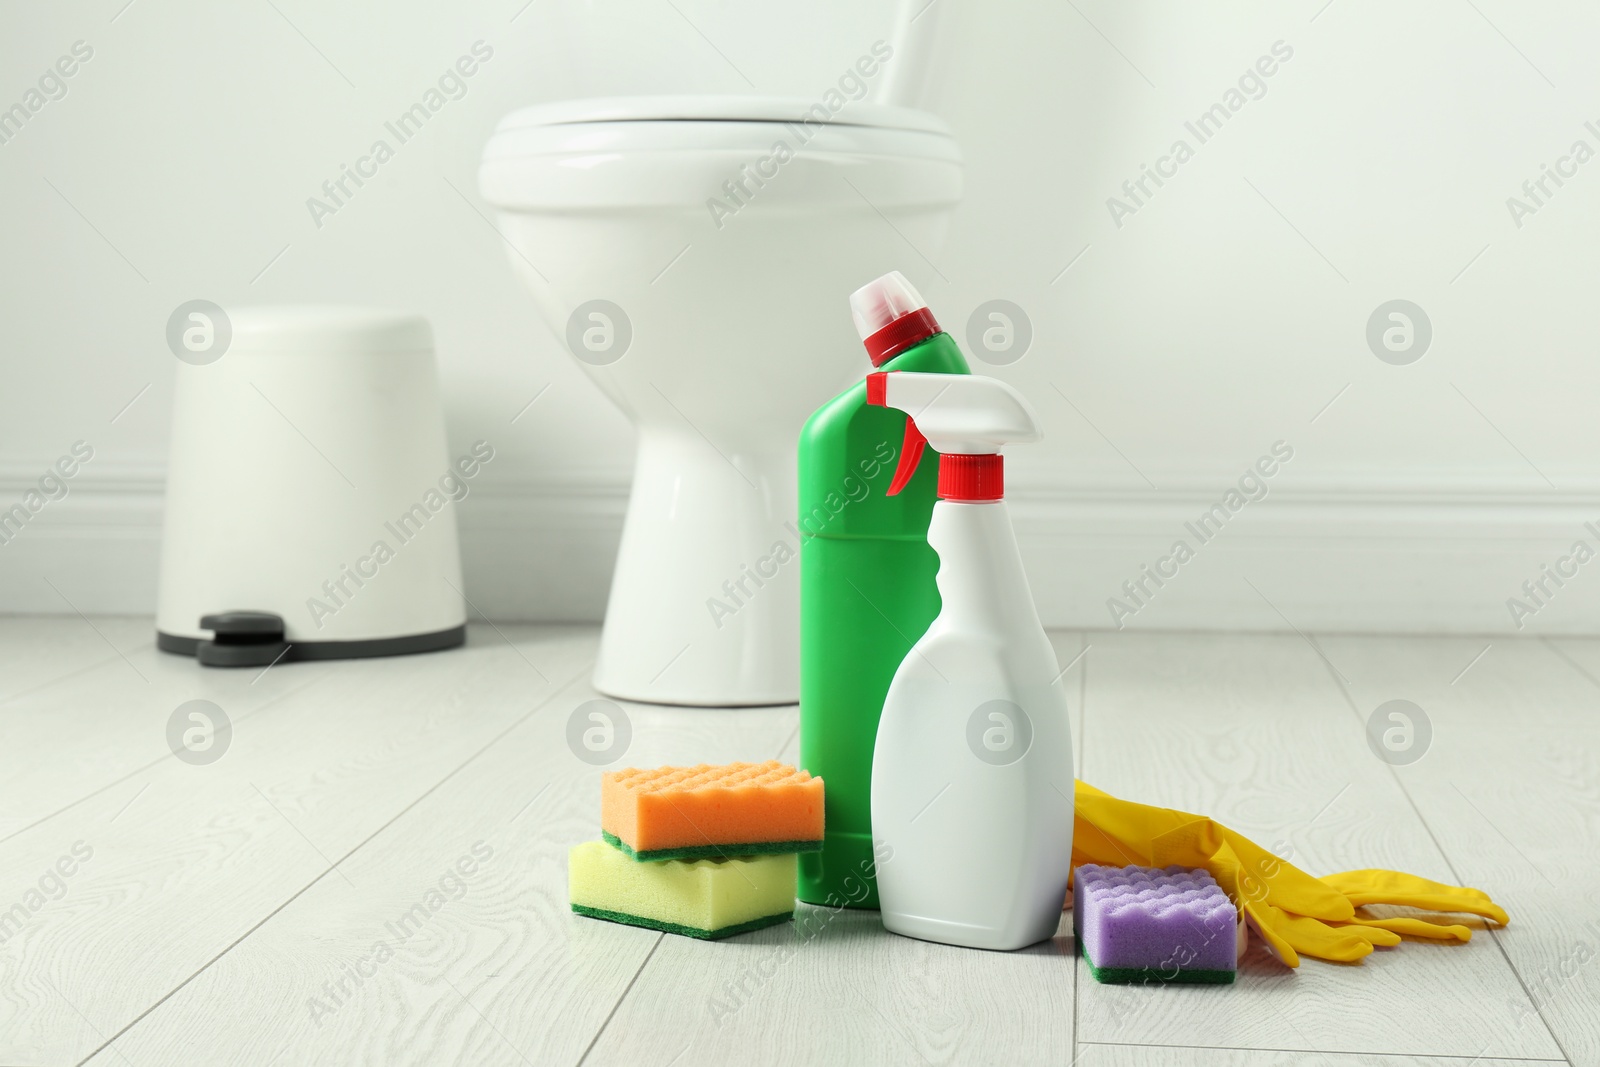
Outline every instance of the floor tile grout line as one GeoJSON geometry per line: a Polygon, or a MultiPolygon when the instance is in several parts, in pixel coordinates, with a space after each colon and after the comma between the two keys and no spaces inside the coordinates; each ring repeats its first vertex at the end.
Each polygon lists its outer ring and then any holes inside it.
{"type": "MultiPolygon", "coordinates": [[[[1189,636],[1207,638],[1260,637],[1265,638],[1296,636],[1292,630],[1257,627],[1232,627],[1221,629],[1206,629],[1195,626],[1137,626],[1130,624],[1120,629],[1109,626],[1097,626],[1084,629],[1083,634],[1110,637],[1129,635],[1152,637],[1161,636],[1189,636]]],[[[1306,630],[1321,638],[1388,638],[1404,640],[1474,639],[1517,643],[1541,640],[1539,636],[1487,630],[1455,631],[1387,631],[1375,630],[1319,631],[1306,630]]],[[[1600,635],[1585,632],[1581,633],[1554,633],[1547,636],[1563,639],[1591,640],[1600,635]]],[[[1047,631],[1070,632],[1064,629],[1046,626],[1047,631]]]]}
{"type": "Polygon", "coordinates": [[[1187,1050],[1257,1052],[1272,1053],[1300,1053],[1347,1057],[1383,1056],[1405,1060],[1448,1059],[1467,1060],[1469,1064],[1478,1062],[1559,1063],[1570,1062],[1556,1058],[1509,1056],[1469,1056],[1465,1054],[1441,1053],[1401,1053],[1393,1052],[1324,1050],[1275,1047],[1211,1045],[1174,1045],[1143,1042],[1087,1041],[1083,1043],[1093,1046],[1187,1050]]]}
{"type": "Polygon", "coordinates": [[[1563,661],[1585,680],[1595,687],[1600,689],[1600,679],[1598,679],[1579,663],[1570,656],[1566,651],[1555,644],[1549,636],[1540,636],[1536,640],[1563,661]]]}
{"type": "Polygon", "coordinates": [[[636,971],[578,1060],[575,1067],[581,1067],[588,1058],[619,1009],[630,993],[638,979],[653,957],[665,937],[665,933],[658,933],[655,941],[636,971]]]}
{"type": "MultiPolygon", "coordinates": [[[[25,826],[0,836],[0,845],[44,824],[112,789],[158,766],[167,760],[176,758],[175,753],[167,752],[145,764],[130,771],[115,780],[95,789],[25,826]]],[[[248,713],[233,721],[231,729],[237,730],[238,724],[250,720],[290,697],[298,694],[330,675],[331,671],[316,675],[301,685],[266,701],[248,713]]]]}
{"type": "MultiPolygon", "coordinates": [[[[1514,963],[1494,927],[1485,925],[1485,931],[1497,949],[1544,1026],[1551,1041],[1561,1053],[1563,1059],[1552,1062],[1565,1062],[1570,1066],[1572,1062],[1570,1054],[1545,1014],[1544,1007],[1533,995],[1526,981],[1514,963]]],[[[1457,885],[1465,885],[1454,861],[1443,846],[1434,829],[1426,818],[1399,774],[1396,766],[1389,764],[1387,768],[1390,776],[1434,845],[1457,885]]],[[[1359,708],[1344,682],[1324,659],[1334,683],[1358,725],[1365,729],[1359,708]]]]}
{"type": "MultiPolygon", "coordinates": [[[[774,759],[780,758],[790,745],[794,742],[800,731],[800,724],[798,720],[798,707],[797,710],[797,721],[795,726],[783,743],[774,757],[774,759]]],[[[796,764],[798,765],[800,761],[797,753],[796,764]]]]}
{"type": "MultiPolygon", "coordinates": [[[[0,709],[12,702],[35,694],[116,661],[118,657],[127,652],[143,652],[147,650],[154,650],[156,644],[152,641],[124,650],[116,650],[113,655],[86,664],[24,690],[15,693],[0,695],[0,709]]],[[[68,616],[51,616],[48,618],[68,618],[68,616]]]]}
{"type": "MultiPolygon", "coordinates": [[[[157,766],[174,755],[169,752],[86,794],[25,826],[0,836],[0,845],[47,822],[157,766]]],[[[333,675],[336,668],[329,665],[331,661],[315,661],[297,665],[303,669],[319,667],[325,668],[300,686],[265,701],[247,714],[234,721],[233,728],[270,709],[281,701],[295,695],[333,675]]],[[[571,628],[566,624],[536,624],[542,631],[548,630],[550,636],[566,636],[571,628]]],[[[88,670],[115,660],[110,656],[104,662],[83,669],[88,670]]]]}
{"type": "MultiPolygon", "coordinates": [[[[1544,1026],[1552,1042],[1562,1054],[1563,1060],[1571,1067],[1572,1061],[1566,1047],[1545,1012],[1546,1005],[1539,1002],[1523,977],[1498,934],[1498,928],[1486,925],[1485,932],[1500,954],[1544,1026]]],[[[1404,795],[1443,857],[1458,885],[1466,884],[1458,872],[1453,861],[1444,850],[1427,820],[1422,814],[1410,792],[1399,780],[1397,770],[1391,766],[1390,771],[1404,795]]]]}
{"type": "Polygon", "coordinates": [[[371,833],[248,929],[232,942],[125,1025],[75,1065],[82,1067],[128,1032],[312,888],[401,819],[503,739],[549,705],[576,682],[584,678],[593,667],[593,661],[585,661],[577,671],[532,708],[505,728],[371,833]]]}
{"type": "MultiPolygon", "coordinates": [[[[1080,1047],[1083,1043],[1079,1039],[1080,1001],[1082,987],[1078,954],[1077,931],[1074,922],[1073,935],[1073,956],[1071,969],[1073,990],[1072,1031],[1072,1050],[1071,1064],[1076,1064],[1081,1056],[1080,1047]]],[[[1079,736],[1075,754],[1078,768],[1081,772],[1085,768],[1084,741],[1086,734],[1087,706],[1087,678],[1089,664],[1084,656],[1079,676],[1079,736]]],[[[1079,631],[1080,656],[1089,643],[1087,633],[1079,631]]]]}

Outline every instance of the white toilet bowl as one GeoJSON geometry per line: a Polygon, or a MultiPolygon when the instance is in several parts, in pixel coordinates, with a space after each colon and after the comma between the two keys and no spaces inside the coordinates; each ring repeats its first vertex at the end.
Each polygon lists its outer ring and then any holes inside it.
{"type": "Polygon", "coordinates": [[[613,697],[661,703],[730,706],[795,702],[798,694],[798,537],[796,533],[796,438],[808,414],[870,368],[851,327],[846,297],[863,282],[894,268],[929,274],[963,184],[960,154],[944,123],[929,114],[894,106],[853,102],[825,123],[809,101],[774,98],[664,96],[571,101],[519,110],[502,121],[485,150],[479,184],[512,247],[510,259],[554,332],[565,338],[591,379],[635,422],[639,437],[633,485],[593,684],[613,697]]]}

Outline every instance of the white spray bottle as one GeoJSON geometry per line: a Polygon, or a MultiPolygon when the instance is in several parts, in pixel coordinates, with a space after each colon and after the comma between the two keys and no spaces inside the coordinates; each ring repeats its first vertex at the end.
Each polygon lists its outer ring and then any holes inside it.
{"type": "MultiPolygon", "coordinates": [[[[868,402],[905,411],[928,444],[940,454],[939,487],[927,539],[939,556],[940,614],[902,662],[888,691],[876,738],[871,786],[871,813],[882,921],[894,933],[960,946],[1010,951],[1052,937],[1057,930],[1070,871],[1074,775],[1068,712],[1057,660],[1035,610],[1003,495],[1002,445],[1039,440],[1041,433],[1029,403],[1010,386],[994,378],[892,371],[868,377],[868,402]]],[[[923,444],[909,435],[900,465],[914,469],[923,444]]]]}

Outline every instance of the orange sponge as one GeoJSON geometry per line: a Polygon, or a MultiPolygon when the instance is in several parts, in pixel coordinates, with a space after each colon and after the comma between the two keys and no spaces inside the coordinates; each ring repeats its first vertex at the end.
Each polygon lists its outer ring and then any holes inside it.
{"type": "Polygon", "coordinates": [[[759,764],[735,763],[719,766],[667,767],[645,770],[631,768],[602,775],[601,818],[605,840],[639,860],[689,859],[814,851],[821,849],[824,823],[822,779],[774,760],[759,764]]]}

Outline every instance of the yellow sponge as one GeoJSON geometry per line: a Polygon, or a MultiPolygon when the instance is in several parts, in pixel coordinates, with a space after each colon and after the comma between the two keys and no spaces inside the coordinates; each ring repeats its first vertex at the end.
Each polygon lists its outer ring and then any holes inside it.
{"type": "Polygon", "coordinates": [[[573,911],[582,915],[661,930],[702,939],[716,939],[786,921],[793,915],[798,865],[794,853],[716,860],[639,862],[603,841],[589,841],[573,847],[569,853],[569,898],[573,911]]]}

